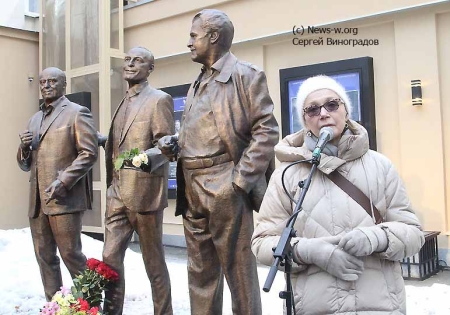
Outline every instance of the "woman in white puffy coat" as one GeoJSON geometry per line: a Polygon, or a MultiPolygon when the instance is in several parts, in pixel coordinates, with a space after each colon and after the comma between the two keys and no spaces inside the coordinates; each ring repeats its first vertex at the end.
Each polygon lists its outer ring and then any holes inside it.
{"type": "MultiPolygon", "coordinates": [[[[257,224],[252,240],[252,250],[260,262],[270,266],[273,261],[272,248],[276,246],[284,228],[295,207],[283,190],[281,179],[282,171],[292,162],[311,158],[321,128],[330,127],[335,135],[322,152],[320,164],[313,178],[294,228],[298,236],[292,239],[294,263],[294,268],[292,276],[296,314],[308,315],[345,314],[373,315],[406,314],[405,291],[399,260],[417,253],[425,242],[420,224],[413,210],[402,182],[392,163],[384,156],[370,149],[367,131],[360,125],[349,119],[351,104],[342,86],[327,76],[318,76],[307,79],[301,86],[297,98],[297,105],[304,129],[283,139],[274,149],[281,164],[273,174],[257,218],[257,224]],[[337,171],[362,191],[379,211],[384,222],[377,225],[374,219],[356,201],[324,175],[337,171]]],[[[311,167],[310,163],[301,163],[287,170],[285,177],[286,188],[297,201],[300,194],[298,182],[307,178],[311,167]]]]}

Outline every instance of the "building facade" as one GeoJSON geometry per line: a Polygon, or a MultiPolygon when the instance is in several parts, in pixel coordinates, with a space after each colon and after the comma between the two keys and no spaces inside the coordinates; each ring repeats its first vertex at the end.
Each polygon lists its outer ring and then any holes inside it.
{"type": "Polygon", "coordinates": [[[2,166],[2,174],[0,182],[0,228],[4,229],[24,227],[28,225],[27,215],[29,188],[28,175],[18,169],[14,156],[19,143],[18,133],[26,127],[29,118],[36,112],[38,103],[38,82],[37,78],[39,69],[39,19],[38,8],[32,4],[38,4],[38,1],[11,0],[2,2],[0,6],[0,56],[4,62],[2,69],[2,84],[0,84],[0,94],[2,98],[2,114],[0,118],[0,133],[2,137],[2,148],[5,157],[2,166]]]}
{"type": "MultiPolygon", "coordinates": [[[[235,36],[232,51],[238,58],[251,62],[266,72],[270,92],[275,104],[275,115],[282,128],[286,128],[286,87],[283,79],[290,69],[338,61],[369,57],[372,65],[371,75],[374,106],[366,109],[364,102],[360,105],[366,116],[372,118],[377,150],[390,158],[403,178],[415,209],[426,230],[440,231],[439,244],[442,259],[449,261],[450,203],[450,167],[448,160],[450,153],[450,92],[450,68],[450,1],[397,0],[393,1],[340,1],[320,0],[312,3],[290,0],[191,0],[146,0],[125,4],[121,1],[41,0],[41,18],[39,22],[39,45],[40,69],[51,65],[61,67],[68,74],[68,93],[84,91],[91,92],[92,111],[98,128],[102,133],[107,133],[111,116],[121,99],[124,89],[121,73],[122,58],[125,51],[137,45],[145,46],[153,52],[156,58],[155,69],[149,79],[151,85],[158,88],[177,87],[180,92],[198,76],[201,67],[191,61],[186,45],[193,16],[203,8],[217,8],[227,13],[235,25],[235,36]],[[422,105],[412,105],[411,80],[421,80],[422,105]]],[[[85,216],[85,231],[102,233],[106,194],[103,152],[94,170],[95,209],[85,216]]],[[[165,243],[176,245],[183,245],[183,231],[181,219],[174,216],[174,199],[170,201],[164,220],[165,243]]],[[[17,169],[11,168],[11,185],[17,189],[28,189],[17,169]]],[[[26,122],[18,119],[17,125],[7,127],[17,133],[26,122]]],[[[14,207],[14,216],[27,216],[24,209],[14,207]]],[[[10,209],[12,205],[6,205],[0,212],[2,216],[10,209]]],[[[19,142],[16,138],[7,144],[15,148],[19,142]]],[[[366,93],[367,86],[362,86],[360,93],[366,93]]],[[[17,92],[23,94],[27,87],[17,92]]]]}

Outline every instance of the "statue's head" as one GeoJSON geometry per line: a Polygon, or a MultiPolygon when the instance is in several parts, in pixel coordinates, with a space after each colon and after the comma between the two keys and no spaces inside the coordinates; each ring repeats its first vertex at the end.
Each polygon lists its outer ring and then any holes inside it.
{"type": "Polygon", "coordinates": [[[65,94],[66,82],[66,77],[64,72],[58,68],[54,67],[50,67],[45,69],[40,73],[39,78],[39,82],[41,94],[46,104],[50,104],[65,94]]]}
{"type": "Polygon", "coordinates": [[[146,81],[148,77],[154,68],[154,57],[152,53],[147,49],[143,47],[139,46],[133,48],[129,50],[124,59],[123,72],[123,78],[129,83],[134,84],[146,81]]]}
{"type": "Polygon", "coordinates": [[[224,53],[230,50],[234,34],[234,26],[226,14],[222,11],[211,9],[205,9],[195,15],[193,19],[190,34],[190,38],[187,45],[191,52],[191,59],[196,62],[205,63],[212,55],[224,53]]]}

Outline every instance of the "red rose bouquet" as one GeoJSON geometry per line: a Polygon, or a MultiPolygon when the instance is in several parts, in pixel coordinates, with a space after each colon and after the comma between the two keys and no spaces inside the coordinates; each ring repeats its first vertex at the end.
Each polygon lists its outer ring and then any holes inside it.
{"type": "Polygon", "coordinates": [[[44,315],[102,315],[99,311],[99,307],[102,301],[102,294],[108,283],[119,280],[119,274],[106,264],[96,259],[87,259],[86,268],[82,274],[73,279],[74,285],[70,290],[62,287],[60,291],[56,292],[51,301],[46,303],[39,314],[44,315]]]}
{"type": "Polygon", "coordinates": [[[85,299],[89,304],[91,306],[99,306],[102,301],[102,293],[106,288],[107,284],[113,281],[117,281],[119,278],[119,274],[105,263],[93,258],[87,260],[87,267],[83,273],[74,279],[74,287],[71,292],[78,296],[77,297],[85,299]]]}

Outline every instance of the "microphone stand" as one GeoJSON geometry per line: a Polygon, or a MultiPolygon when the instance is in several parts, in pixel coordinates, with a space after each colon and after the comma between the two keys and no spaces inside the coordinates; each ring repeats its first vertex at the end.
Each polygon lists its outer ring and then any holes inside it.
{"type": "Polygon", "coordinates": [[[262,290],[269,293],[278,269],[278,265],[285,266],[286,291],[282,291],[279,293],[279,297],[286,300],[287,315],[292,315],[292,308],[295,311],[291,278],[292,260],[293,255],[292,252],[291,239],[296,236],[296,232],[293,228],[298,215],[302,209],[301,207],[311,182],[313,176],[320,162],[320,150],[317,154],[313,154],[313,157],[311,161],[312,167],[308,176],[304,183],[300,182],[299,185],[302,188],[301,193],[295,207],[294,211],[282,233],[280,239],[276,248],[273,248],[275,260],[271,267],[262,290]]]}

